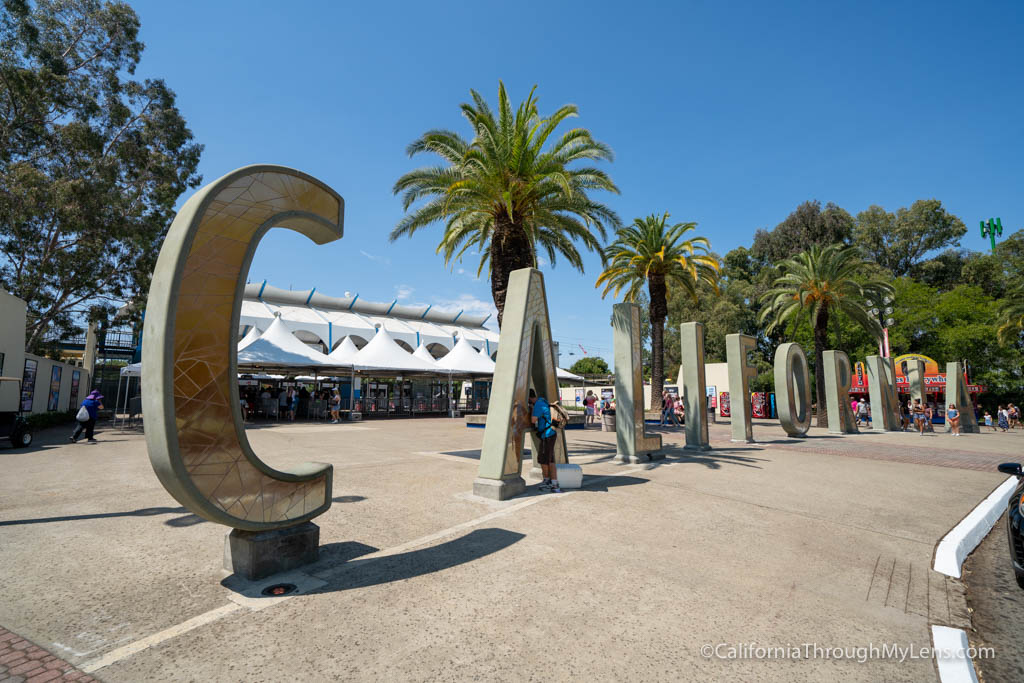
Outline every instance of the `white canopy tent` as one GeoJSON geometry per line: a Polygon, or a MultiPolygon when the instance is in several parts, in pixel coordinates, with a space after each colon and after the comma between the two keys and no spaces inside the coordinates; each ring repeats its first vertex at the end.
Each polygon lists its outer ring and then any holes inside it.
{"type": "Polygon", "coordinates": [[[352,365],[353,359],[359,350],[349,336],[346,336],[338,346],[327,356],[330,361],[336,364],[345,366],[352,365]]]}
{"type": "Polygon", "coordinates": [[[455,374],[494,375],[495,363],[480,353],[463,337],[458,341],[450,352],[436,362],[437,367],[455,374]]]}
{"type": "Polygon", "coordinates": [[[238,366],[294,367],[336,366],[326,355],[315,350],[296,338],[280,317],[276,317],[264,333],[260,337],[238,352],[238,366]]]}
{"type": "Polygon", "coordinates": [[[352,357],[352,365],[358,370],[379,370],[427,373],[438,370],[437,364],[429,362],[408,352],[398,345],[385,328],[381,327],[370,341],[352,357]]]}
{"type": "Polygon", "coordinates": [[[256,326],[252,326],[240,342],[239,340],[238,349],[239,351],[245,348],[255,341],[261,336],[261,332],[256,326]]]}
{"type": "Polygon", "coordinates": [[[432,355],[426,348],[422,341],[416,348],[413,353],[414,356],[428,362],[433,363],[437,363],[437,359],[435,359],[432,355]]]}

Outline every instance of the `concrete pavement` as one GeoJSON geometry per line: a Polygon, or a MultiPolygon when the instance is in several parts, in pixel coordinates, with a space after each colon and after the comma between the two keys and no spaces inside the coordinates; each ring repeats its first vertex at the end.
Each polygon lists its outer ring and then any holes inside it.
{"type": "Polygon", "coordinates": [[[913,434],[869,434],[789,440],[777,426],[755,424],[756,445],[728,444],[727,425],[712,426],[712,452],[684,452],[669,434],[667,460],[643,467],[612,463],[614,435],[592,430],[567,432],[572,460],[585,468],[585,489],[564,495],[536,494],[496,504],[469,496],[483,432],[443,418],[335,425],[293,424],[254,427],[247,432],[256,452],[275,466],[322,460],[335,464],[335,506],[320,518],[322,557],[297,577],[306,590],[295,597],[247,601],[219,567],[225,529],[190,515],[163,491],[150,468],[141,434],[104,431],[97,445],[63,443],[64,433],[47,434],[32,452],[0,451],[0,574],[4,587],[0,623],[103,680],[325,680],[387,678],[407,680],[735,678],[777,680],[934,680],[931,660],[858,662],[847,659],[719,659],[701,656],[705,644],[727,657],[742,645],[851,648],[888,644],[929,646],[929,624],[965,625],[968,619],[962,584],[929,570],[935,543],[1005,477],[982,467],[1024,443],[1022,434],[919,437],[913,434]],[[926,466],[906,460],[931,454],[941,463],[963,461],[968,467],[926,466]]]}

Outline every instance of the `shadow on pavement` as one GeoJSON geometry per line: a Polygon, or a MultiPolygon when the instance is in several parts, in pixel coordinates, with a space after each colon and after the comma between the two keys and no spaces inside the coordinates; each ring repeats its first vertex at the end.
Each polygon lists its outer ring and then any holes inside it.
{"type": "MultiPolygon", "coordinates": [[[[172,508],[168,507],[153,507],[129,511],[52,517],[16,520],[0,521],[0,526],[21,525],[82,520],[122,517],[142,517],[166,514],[188,513],[187,509],[183,507],[172,508]]],[[[181,524],[173,524],[173,520],[164,523],[174,526],[187,526],[196,522],[181,524]]],[[[195,515],[185,515],[190,518],[195,515]]]]}
{"type": "Polygon", "coordinates": [[[452,568],[476,560],[504,549],[524,538],[524,534],[496,528],[476,529],[463,536],[438,545],[382,557],[367,559],[349,559],[376,551],[368,546],[358,543],[327,544],[321,548],[321,553],[327,556],[302,571],[327,581],[326,585],[310,593],[325,593],[356,589],[406,580],[452,568]],[[321,563],[332,563],[343,562],[340,566],[328,568],[321,563]]]}

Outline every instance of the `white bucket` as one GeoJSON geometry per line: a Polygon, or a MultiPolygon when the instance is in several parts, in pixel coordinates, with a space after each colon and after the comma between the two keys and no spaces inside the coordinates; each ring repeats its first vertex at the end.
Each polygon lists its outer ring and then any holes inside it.
{"type": "Polygon", "coordinates": [[[581,487],[582,483],[582,470],[579,465],[571,464],[559,464],[555,467],[560,489],[577,489],[581,487]]]}

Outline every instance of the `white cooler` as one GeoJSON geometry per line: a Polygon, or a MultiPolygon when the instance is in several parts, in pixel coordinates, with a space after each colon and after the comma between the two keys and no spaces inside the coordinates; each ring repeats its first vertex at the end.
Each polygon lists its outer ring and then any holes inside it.
{"type": "Polygon", "coordinates": [[[577,489],[581,487],[582,483],[582,470],[579,465],[571,464],[557,464],[557,477],[560,489],[577,489]]]}

